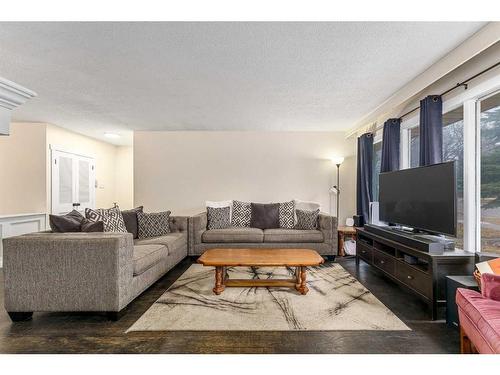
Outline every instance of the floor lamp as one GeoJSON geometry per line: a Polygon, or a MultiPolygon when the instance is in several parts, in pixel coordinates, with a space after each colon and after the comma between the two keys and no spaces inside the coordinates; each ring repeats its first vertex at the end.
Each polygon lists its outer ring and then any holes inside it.
{"type": "Polygon", "coordinates": [[[330,160],[336,165],[337,169],[337,184],[333,186],[330,190],[331,193],[335,193],[336,195],[336,213],[337,221],[339,224],[339,211],[340,199],[339,201],[340,195],[340,165],[343,163],[344,159],[343,157],[335,157],[330,160]]]}

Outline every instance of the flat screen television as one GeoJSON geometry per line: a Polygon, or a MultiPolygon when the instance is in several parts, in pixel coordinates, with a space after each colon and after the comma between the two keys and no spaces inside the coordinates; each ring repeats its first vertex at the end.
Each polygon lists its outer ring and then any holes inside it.
{"type": "Polygon", "coordinates": [[[457,226],[456,203],[456,176],[455,161],[390,172],[381,173],[379,179],[379,212],[380,220],[390,223],[397,224],[432,233],[456,236],[457,226]]]}

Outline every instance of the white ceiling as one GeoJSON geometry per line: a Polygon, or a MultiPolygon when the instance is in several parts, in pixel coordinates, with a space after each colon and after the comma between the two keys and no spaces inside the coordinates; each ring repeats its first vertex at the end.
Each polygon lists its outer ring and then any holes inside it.
{"type": "Polygon", "coordinates": [[[38,96],[15,111],[13,120],[48,122],[117,144],[131,144],[131,130],[347,130],[399,88],[430,66],[486,24],[479,22],[419,22],[243,23],[141,23],[0,23],[0,75],[37,92],[38,96]],[[105,130],[122,134],[121,139],[111,140],[103,137],[105,130]]]}

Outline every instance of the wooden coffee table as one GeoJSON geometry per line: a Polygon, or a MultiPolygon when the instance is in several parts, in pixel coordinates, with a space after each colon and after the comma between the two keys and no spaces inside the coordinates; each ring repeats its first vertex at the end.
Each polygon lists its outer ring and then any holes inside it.
{"type": "Polygon", "coordinates": [[[309,291],[306,284],[306,266],[316,266],[321,264],[325,261],[316,251],[309,249],[231,249],[215,248],[208,250],[200,256],[197,262],[207,266],[211,266],[216,267],[215,272],[215,286],[212,291],[218,295],[222,293],[226,287],[287,287],[294,288],[304,295],[309,291]],[[244,266],[265,267],[269,266],[284,267],[296,267],[295,277],[291,279],[229,279],[226,269],[226,267],[244,266]]]}

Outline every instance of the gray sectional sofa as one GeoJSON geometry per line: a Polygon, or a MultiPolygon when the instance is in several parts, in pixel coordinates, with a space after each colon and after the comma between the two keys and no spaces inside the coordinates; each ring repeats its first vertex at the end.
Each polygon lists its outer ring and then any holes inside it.
{"type": "Polygon", "coordinates": [[[318,230],[234,228],[207,230],[207,212],[191,217],[170,217],[170,233],[164,236],[133,240],[132,233],[63,233],[41,232],[3,239],[3,248],[5,308],[13,321],[30,319],[33,312],[66,312],[85,311],[107,312],[111,319],[118,319],[127,305],[188,255],[193,256],[201,255],[207,249],[217,247],[272,248],[312,248],[324,256],[332,257],[337,254],[337,219],[327,214],[319,214],[318,230]]]}
{"type": "Polygon", "coordinates": [[[194,256],[198,256],[208,249],[216,247],[221,248],[241,247],[252,248],[309,248],[317,251],[321,255],[331,257],[337,256],[337,219],[327,214],[321,213],[318,219],[318,230],[278,229],[262,229],[246,227],[207,230],[207,213],[203,212],[190,218],[189,223],[189,255],[194,256]]]}
{"type": "Polygon", "coordinates": [[[188,255],[188,217],[170,217],[170,233],[165,236],[134,240],[131,233],[63,233],[41,232],[3,239],[4,261],[5,307],[13,321],[29,319],[33,312],[90,311],[108,312],[111,319],[117,319],[128,304],[188,255]]]}

